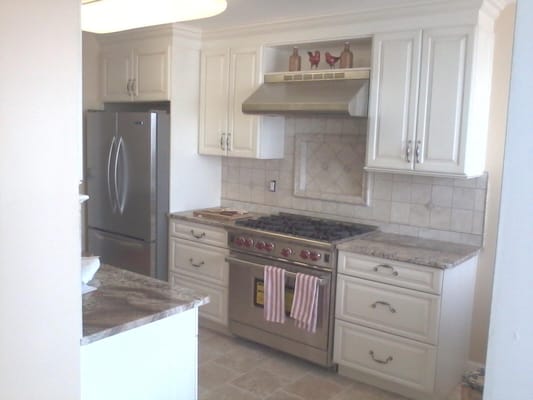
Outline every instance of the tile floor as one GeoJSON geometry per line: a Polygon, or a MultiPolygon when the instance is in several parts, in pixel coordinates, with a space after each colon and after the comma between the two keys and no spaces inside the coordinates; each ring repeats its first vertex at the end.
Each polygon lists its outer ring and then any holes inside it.
{"type": "MultiPolygon", "coordinates": [[[[199,400],[374,400],[406,400],[404,397],[383,391],[342,377],[332,372],[293,357],[241,339],[225,336],[204,328],[200,328],[199,337],[199,400]]],[[[460,400],[457,392],[449,400],[460,400]]]]}

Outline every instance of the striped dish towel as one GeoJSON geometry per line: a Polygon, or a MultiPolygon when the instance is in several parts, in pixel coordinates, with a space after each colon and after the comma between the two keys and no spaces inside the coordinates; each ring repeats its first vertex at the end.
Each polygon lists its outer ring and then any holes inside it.
{"type": "Polygon", "coordinates": [[[285,323],[285,271],[284,269],[272,266],[264,266],[264,317],[267,321],[279,323],[285,323]]]}
{"type": "Polygon", "coordinates": [[[316,333],[317,321],[318,295],[319,278],[314,276],[300,273],[296,273],[295,291],[290,316],[295,319],[295,323],[297,327],[304,329],[312,333],[316,333]]]}

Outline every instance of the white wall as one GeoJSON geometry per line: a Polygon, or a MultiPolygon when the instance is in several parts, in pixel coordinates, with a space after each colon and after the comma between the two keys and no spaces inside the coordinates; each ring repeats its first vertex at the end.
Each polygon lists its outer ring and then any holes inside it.
{"type": "Polygon", "coordinates": [[[488,174],[484,228],[484,246],[479,256],[472,325],[470,360],[480,363],[485,363],[487,347],[491,299],[498,230],[498,221],[499,215],[505,138],[506,134],[507,106],[509,93],[514,25],[515,5],[508,5],[495,23],[495,36],[492,87],[486,161],[486,170],[488,174]]]}
{"type": "Polygon", "coordinates": [[[77,138],[81,131],[81,67],[80,2],[68,0],[28,0],[20,2],[3,0],[0,5],[0,190],[0,398],[12,400],[44,399],[57,400],[74,400],[79,398],[79,340],[81,333],[80,261],[77,138]]]}
{"type": "Polygon", "coordinates": [[[500,217],[498,236],[487,362],[487,370],[484,400],[500,400],[505,399],[528,400],[533,399],[532,356],[533,352],[533,264],[531,256],[531,246],[533,242],[533,186],[531,178],[533,147],[533,115],[531,111],[531,98],[533,91],[533,76],[531,72],[533,63],[533,25],[533,1],[519,0],[517,4],[516,24],[506,144],[505,151],[500,217]]]}

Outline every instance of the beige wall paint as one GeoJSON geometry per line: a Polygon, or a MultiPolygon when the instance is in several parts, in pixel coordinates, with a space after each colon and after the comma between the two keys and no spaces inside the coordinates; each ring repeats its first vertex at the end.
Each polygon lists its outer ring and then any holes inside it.
{"type": "Polygon", "coordinates": [[[27,0],[22,2],[4,0],[0,5],[0,164],[0,398],[12,400],[76,400],[80,391],[79,342],[81,334],[80,255],[80,209],[78,199],[79,162],[78,139],[81,134],[81,56],[80,3],[69,0],[27,0]]]}
{"type": "Polygon", "coordinates": [[[506,130],[507,108],[508,101],[515,12],[517,6],[509,5],[501,14],[495,25],[495,42],[492,89],[486,168],[489,177],[485,219],[485,237],[484,247],[480,254],[478,268],[473,316],[470,357],[472,361],[484,363],[486,358],[491,299],[498,229],[503,161],[506,130]]]}

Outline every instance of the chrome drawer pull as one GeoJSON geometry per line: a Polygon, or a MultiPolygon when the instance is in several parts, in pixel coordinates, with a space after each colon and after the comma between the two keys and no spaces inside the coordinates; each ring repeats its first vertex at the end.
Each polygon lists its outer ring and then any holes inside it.
{"type": "Polygon", "coordinates": [[[379,305],[382,305],[388,307],[390,312],[392,313],[396,313],[396,309],[392,307],[390,303],[382,301],[375,301],[371,306],[372,308],[376,308],[378,304],[379,305]]]}
{"type": "Polygon", "coordinates": [[[369,353],[373,361],[374,361],[381,364],[387,364],[393,360],[393,357],[389,355],[385,361],[375,358],[373,350],[370,350],[369,353]]]}
{"type": "Polygon", "coordinates": [[[199,263],[194,263],[193,258],[189,258],[191,259],[189,261],[191,265],[197,268],[199,268],[205,264],[204,260],[199,263]]]}
{"type": "Polygon", "coordinates": [[[390,273],[394,276],[398,276],[399,274],[392,266],[385,264],[381,264],[376,266],[372,269],[376,272],[379,272],[380,268],[389,269],[393,272],[390,273]]]}
{"type": "Polygon", "coordinates": [[[192,236],[198,239],[204,238],[206,235],[205,231],[200,234],[196,234],[194,230],[192,228],[190,232],[192,236]]]}

